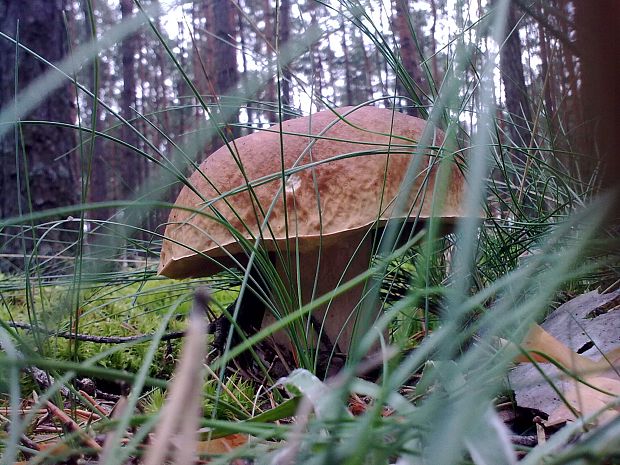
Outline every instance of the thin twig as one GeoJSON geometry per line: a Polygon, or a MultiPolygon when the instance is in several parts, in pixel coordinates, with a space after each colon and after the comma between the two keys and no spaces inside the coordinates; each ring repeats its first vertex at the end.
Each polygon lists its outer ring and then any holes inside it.
{"type": "Polygon", "coordinates": [[[510,435],[510,440],[512,444],[517,445],[528,447],[534,447],[538,444],[538,440],[537,436],[533,435],[524,436],[518,435],[510,435]]]}
{"type": "Polygon", "coordinates": [[[94,398],[84,391],[80,390],[79,392],[91,405],[94,408],[98,411],[104,416],[107,416],[108,414],[94,398]]]}
{"type": "MultiPolygon", "coordinates": [[[[35,442],[26,436],[22,434],[20,438],[21,443],[28,448],[37,451],[41,451],[41,447],[35,442]]],[[[31,453],[24,450],[20,451],[26,455],[26,456],[31,457],[35,455],[31,453]]]]}
{"type": "Polygon", "coordinates": [[[47,400],[47,407],[50,412],[63,423],[63,424],[69,431],[76,432],[87,446],[98,452],[101,451],[101,447],[96,441],[86,434],[74,420],[69,417],[66,413],[51,402],[47,400]]]}
{"type": "MultiPolygon", "coordinates": [[[[153,334],[147,334],[132,336],[96,336],[87,334],[75,333],[68,331],[60,331],[50,330],[26,323],[16,322],[7,322],[8,326],[19,329],[23,329],[40,332],[48,335],[66,339],[70,339],[88,342],[98,343],[119,344],[140,341],[147,341],[153,338],[153,334]]],[[[161,338],[162,341],[177,339],[181,338],[185,336],[185,331],[175,331],[164,334],[161,338]]],[[[216,324],[208,323],[206,331],[207,334],[213,334],[216,328],[216,324]]]]}
{"type": "MultiPolygon", "coordinates": [[[[24,368],[24,372],[30,375],[40,388],[44,391],[50,388],[55,382],[54,377],[47,372],[35,366],[28,366],[24,368]]],[[[60,393],[65,397],[69,396],[69,389],[64,385],[60,387],[60,393]]]]}

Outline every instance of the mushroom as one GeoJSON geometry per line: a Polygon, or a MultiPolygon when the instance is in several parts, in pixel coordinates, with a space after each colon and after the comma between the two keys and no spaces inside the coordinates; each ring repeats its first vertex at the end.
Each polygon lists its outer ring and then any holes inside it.
{"type": "MultiPolygon", "coordinates": [[[[276,268],[280,276],[302,295],[295,302],[305,303],[332,290],[368,269],[372,254],[372,236],[368,230],[382,226],[394,216],[395,200],[427,121],[387,109],[365,106],[322,111],[313,115],[289,120],[265,130],[241,137],[215,151],[200,166],[180,193],[168,220],[158,273],[171,278],[205,277],[236,264],[246,264],[249,252],[245,239],[252,245],[258,236],[262,249],[276,256],[276,268]]],[[[329,341],[345,353],[349,351],[354,333],[357,307],[362,298],[364,285],[345,292],[314,313],[315,320],[321,323],[329,341]]],[[[430,218],[438,150],[425,149],[415,181],[408,195],[409,207],[402,220],[430,218]]],[[[464,185],[461,171],[453,164],[445,200],[436,213],[448,223],[462,215],[460,202],[464,185]]],[[[436,128],[431,146],[440,147],[444,136],[436,128]]],[[[264,310],[243,308],[242,312],[255,312],[260,321],[264,310]]],[[[263,326],[274,320],[269,311],[263,320],[263,326]]],[[[358,328],[355,334],[363,334],[370,328],[358,328]]],[[[281,333],[276,339],[280,342],[287,342],[281,333]]]]}

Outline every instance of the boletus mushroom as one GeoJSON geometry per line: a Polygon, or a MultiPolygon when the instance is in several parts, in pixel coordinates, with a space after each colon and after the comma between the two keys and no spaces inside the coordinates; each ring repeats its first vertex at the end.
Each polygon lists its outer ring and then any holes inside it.
{"type": "MultiPolygon", "coordinates": [[[[417,145],[427,121],[387,109],[367,106],[359,108],[348,107],[318,112],[310,116],[293,119],[237,139],[215,151],[200,166],[180,193],[167,223],[158,273],[171,278],[205,277],[236,264],[245,264],[249,255],[248,244],[256,243],[275,258],[277,272],[297,296],[289,301],[303,304],[330,291],[368,269],[372,254],[372,228],[378,229],[395,216],[394,205],[413,155],[420,156],[418,173],[407,194],[408,204],[402,220],[425,219],[431,216],[435,178],[443,136],[439,130],[434,130],[434,136],[427,149],[419,151],[417,145]]],[[[327,306],[316,311],[312,321],[319,322],[330,343],[344,353],[348,353],[354,333],[357,309],[365,286],[361,285],[338,296],[327,306]]],[[[462,216],[461,205],[463,175],[453,162],[445,200],[434,213],[449,223],[462,216]]],[[[264,308],[240,308],[244,312],[253,312],[255,318],[263,319],[264,308]]],[[[274,319],[271,311],[264,315],[263,326],[274,319]]],[[[286,335],[278,334],[277,341],[287,343],[286,335]]],[[[362,334],[370,328],[357,328],[356,333],[362,334]]],[[[252,307],[260,306],[260,300],[255,298],[252,307]]],[[[279,309],[284,313],[297,308],[279,309]]]]}

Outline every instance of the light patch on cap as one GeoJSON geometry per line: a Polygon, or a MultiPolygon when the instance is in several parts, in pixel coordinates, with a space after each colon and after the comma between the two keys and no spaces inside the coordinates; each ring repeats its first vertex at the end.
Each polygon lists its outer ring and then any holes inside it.
{"type": "Polygon", "coordinates": [[[285,187],[285,193],[288,195],[293,195],[295,192],[295,190],[300,188],[301,184],[301,178],[296,174],[292,174],[294,175],[289,176],[286,182],[285,187]]]}

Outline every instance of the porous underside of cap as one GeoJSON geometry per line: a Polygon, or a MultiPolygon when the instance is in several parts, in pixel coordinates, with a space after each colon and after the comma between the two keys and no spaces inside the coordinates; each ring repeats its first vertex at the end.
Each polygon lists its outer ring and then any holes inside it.
{"type": "MultiPolygon", "coordinates": [[[[383,224],[393,216],[427,218],[432,214],[432,195],[440,152],[432,149],[418,150],[417,143],[426,124],[424,120],[386,109],[367,107],[355,109],[348,107],[337,110],[346,122],[330,111],[323,111],[307,117],[293,119],[238,139],[210,155],[188,181],[200,195],[186,186],[182,189],[168,220],[160,260],[159,274],[175,278],[206,276],[218,270],[217,262],[245,251],[238,238],[246,238],[252,245],[260,234],[263,250],[273,251],[288,244],[294,249],[304,253],[320,246],[328,247],[356,231],[383,224]],[[418,155],[414,180],[410,187],[404,214],[395,213],[396,199],[412,159],[418,155]]],[[[464,180],[460,171],[455,164],[451,167],[447,193],[441,206],[435,206],[435,216],[448,219],[462,216],[461,203],[464,180]]],[[[430,146],[440,146],[444,137],[436,129],[430,146]]]]}

